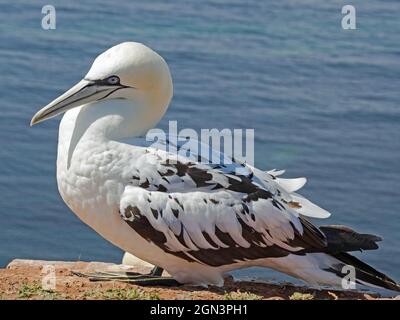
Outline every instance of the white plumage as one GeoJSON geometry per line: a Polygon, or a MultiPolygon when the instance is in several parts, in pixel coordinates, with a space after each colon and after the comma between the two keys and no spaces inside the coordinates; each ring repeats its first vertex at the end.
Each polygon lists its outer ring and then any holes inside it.
{"type": "MultiPolygon", "coordinates": [[[[205,285],[210,284],[222,285],[224,272],[250,266],[270,267],[315,284],[339,285],[341,281],[340,271],[342,266],[350,263],[356,267],[358,282],[398,289],[395,282],[344,252],[362,249],[374,249],[379,238],[369,235],[362,235],[342,226],[329,226],[318,229],[304,217],[327,218],[330,214],[296,193],[306,182],[306,178],[286,179],[279,177],[283,172],[274,170],[267,172],[234,161],[231,165],[210,163],[196,154],[178,157],[175,163],[173,155],[165,151],[169,141],[160,141],[158,146],[146,146],[142,136],[162,118],[172,98],[172,79],[167,65],[163,58],[142,44],[127,42],[111,48],[97,58],[85,78],[71,89],[38,112],[32,120],[32,125],[66,111],[60,125],[57,167],[57,178],[60,194],[72,211],[102,236],[120,248],[148,262],[165,269],[179,282],[205,285]]],[[[176,146],[191,151],[187,143],[176,146]]],[[[227,156],[217,153],[222,161],[227,156]]]]}

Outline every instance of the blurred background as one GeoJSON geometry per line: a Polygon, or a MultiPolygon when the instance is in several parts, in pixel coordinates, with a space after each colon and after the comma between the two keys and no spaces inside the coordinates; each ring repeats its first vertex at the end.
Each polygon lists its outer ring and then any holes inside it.
{"type": "MultiPolygon", "coordinates": [[[[357,11],[357,30],[343,30],[341,25],[343,1],[295,0],[267,1],[117,1],[81,1],[74,3],[64,1],[48,0],[44,1],[0,1],[0,265],[4,267],[12,258],[24,258],[121,262],[122,252],[82,223],[64,204],[58,193],[55,176],[56,150],[59,119],[45,122],[33,128],[29,128],[30,119],[36,111],[70,87],[85,75],[95,57],[107,48],[124,41],[140,41],[160,53],[168,62],[173,76],[175,94],[169,111],[158,127],[167,128],[168,120],[178,120],[178,128],[255,128],[256,166],[265,169],[287,169],[286,177],[305,176],[310,180],[301,193],[333,213],[330,220],[317,223],[346,224],[362,232],[370,232],[383,236],[385,240],[378,251],[365,253],[362,258],[400,281],[400,122],[400,1],[351,0],[357,11]],[[41,29],[42,6],[50,4],[56,7],[56,30],[41,29]]],[[[276,275],[264,270],[254,269],[240,273],[264,278],[276,275]]]]}

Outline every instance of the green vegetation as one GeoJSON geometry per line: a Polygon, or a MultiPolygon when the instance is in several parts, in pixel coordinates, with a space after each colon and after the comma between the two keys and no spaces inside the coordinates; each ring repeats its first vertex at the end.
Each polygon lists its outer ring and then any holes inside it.
{"type": "Polygon", "coordinates": [[[37,297],[41,299],[50,300],[55,300],[66,299],[68,298],[64,295],[52,290],[44,290],[41,285],[37,282],[34,282],[29,284],[25,283],[21,286],[18,292],[18,298],[23,299],[28,299],[33,297],[37,297]]]}
{"type": "Polygon", "coordinates": [[[103,292],[99,290],[91,290],[84,293],[84,298],[92,298],[106,300],[160,300],[160,297],[155,293],[147,293],[139,289],[131,288],[111,288],[103,292]]]}
{"type": "Polygon", "coordinates": [[[306,293],[296,292],[295,292],[288,298],[291,300],[310,300],[314,299],[314,295],[306,293]]]}
{"type": "Polygon", "coordinates": [[[263,298],[262,296],[247,292],[243,292],[243,293],[238,290],[239,291],[233,292],[225,293],[223,298],[225,299],[223,300],[262,300],[263,298]]]}

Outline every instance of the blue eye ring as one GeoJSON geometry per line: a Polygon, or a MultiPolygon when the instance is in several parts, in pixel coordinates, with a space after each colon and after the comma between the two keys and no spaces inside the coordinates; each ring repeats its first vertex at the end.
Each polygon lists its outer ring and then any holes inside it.
{"type": "Polygon", "coordinates": [[[119,77],[114,75],[115,76],[111,76],[106,79],[107,83],[111,85],[115,85],[120,83],[120,79],[119,77]]]}

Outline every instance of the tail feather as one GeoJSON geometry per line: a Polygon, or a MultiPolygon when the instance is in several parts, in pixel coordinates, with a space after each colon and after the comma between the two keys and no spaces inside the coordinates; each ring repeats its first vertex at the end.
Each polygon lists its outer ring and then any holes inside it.
{"type": "Polygon", "coordinates": [[[285,257],[275,258],[269,258],[260,260],[257,265],[274,269],[302,280],[313,286],[328,285],[328,286],[343,287],[343,280],[348,273],[342,268],[345,266],[353,266],[355,273],[355,279],[351,279],[356,283],[367,286],[387,289],[396,291],[400,291],[400,286],[394,280],[353,256],[345,252],[332,253],[314,252],[315,253],[295,254],[291,254],[285,257]]]}
{"type": "Polygon", "coordinates": [[[338,262],[324,270],[333,272],[341,278],[343,278],[345,274],[342,273],[343,266],[350,265],[355,268],[356,283],[383,288],[398,291],[400,291],[400,287],[394,280],[353,256],[347,252],[351,251],[373,250],[378,248],[377,242],[382,241],[381,237],[375,235],[358,233],[350,228],[345,226],[337,225],[327,225],[325,226],[320,226],[320,230],[325,234],[327,241],[327,246],[326,253],[335,258],[338,262]]]}
{"type": "Polygon", "coordinates": [[[319,228],[325,235],[327,239],[327,252],[334,253],[353,251],[371,250],[378,249],[378,246],[376,242],[382,241],[381,237],[375,235],[358,233],[350,228],[346,226],[338,225],[326,225],[324,226],[320,226],[319,228]]]}
{"type": "Polygon", "coordinates": [[[371,286],[383,288],[396,291],[400,291],[400,285],[395,282],[394,280],[353,256],[348,253],[344,252],[329,254],[341,262],[325,270],[333,272],[339,276],[339,277],[343,277],[342,269],[344,265],[352,265],[355,269],[356,283],[371,286]]]}
{"type": "Polygon", "coordinates": [[[351,251],[373,250],[378,248],[377,242],[383,240],[379,236],[358,233],[350,228],[345,226],[337,225],[332,225],[320,226],[317,230],[307,219],[302,218],[303,226],[307,226],[303,235],[303,239],[305,243],[315,244],[317,240],[323,246],[322,251],[320,246],[310,247],[284,257],[271,259],[265,259],[260,265],[272,268],[303,280],[312,285],[328,285],[339,286],[343,285],[343,280],[347,274],[343,268],[344,266],[354,266],[355,276],[354,281],[359,284],[392,290],[400,292],[400,286],[394,280],[353,256],[346,252],[351,251]],[[310,230],[315,231],[310,234],[310,230]]]}

